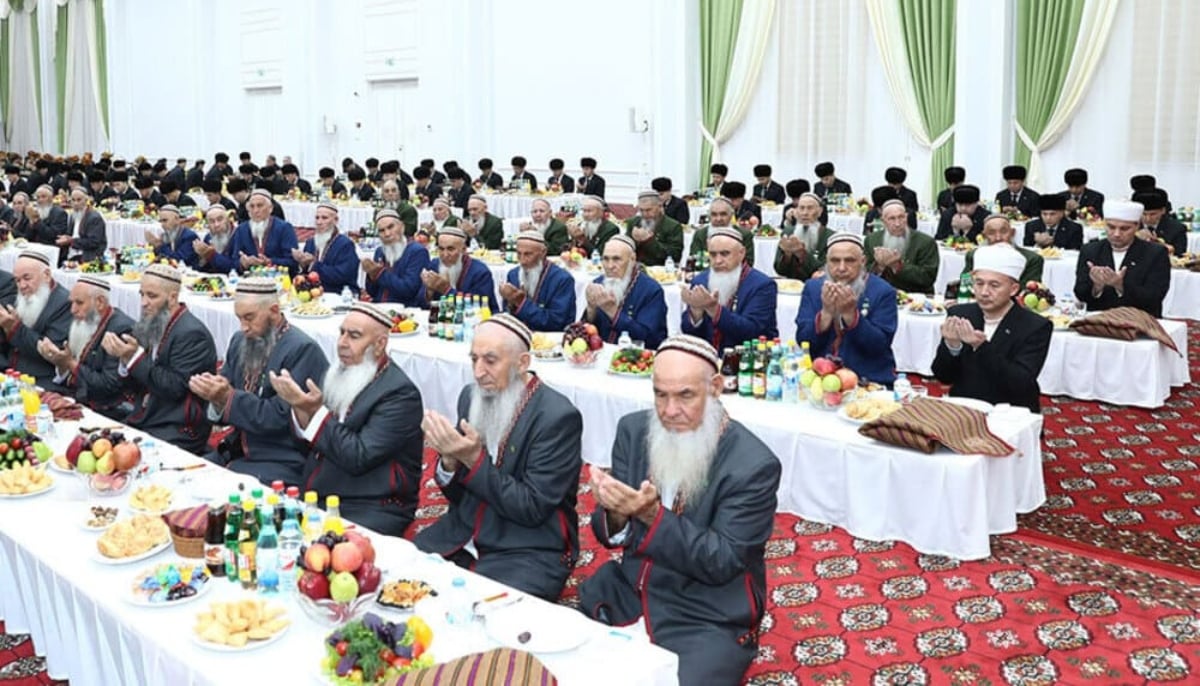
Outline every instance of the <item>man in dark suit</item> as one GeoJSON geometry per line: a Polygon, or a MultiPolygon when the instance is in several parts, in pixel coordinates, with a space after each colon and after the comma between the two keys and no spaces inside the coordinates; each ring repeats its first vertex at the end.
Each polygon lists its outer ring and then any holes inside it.
{"type": "Polygon", "coordinates": [[[1048,194],[1039,196],[1040,217],[1025,223],[1023,246],[1041,248],[1053,246],[1065,250],[1079,250],[1083,243],[1083,228],[1077,223],[1066,218],[1067,195],[1059,194],[1048,194]]]}
{"type": "Polygon", "coordinates": [[[940,214],[953,207],[955,203],[953,196],[954,189],[965,182],[965,168],[957,166],[951,166],[944,170],[944,177],[947,187],[941,190],[937,197],[937,209],[940,214]]]}
{"type": "MultiPolygon", "coordinates": [[[[1156,177],[1152,175],[1142,174],[1130,176],[1129,182],[1132,193],[1136,193],[1153,190],[1158,188],[1156,177]]],[[[1173,208],[1167,191],[1163,189],[1158,189],[1167,196],[1166,212],[1171,212],[1173,208]]]]}
{"type": "Polygon", "coordinates": [[[469,174],[464,170],[460,168],[455,168],[450,172],[449,177],[451,187],[449,193],[451,206],[461,209],[465,214],[470,199],[474,192],[470,180],[469,174]]]}
{"type": "Polygon", "coordinates": [[[431,173],[430,179],[432,184],[439,186],[443,186],[447,180],[447,175],[437,168],[435,160],[431,158],[426,158],[421,160],[420,165],[429,169],[431,173]]]}
{"type": "Polygon", "coordinates": [[[364,163],[368,181],[377,186],[383,182],[382,175],[380,168],[380,160],[375,157],[368,157],[364,163]]]}
{"type": "Polygon", "coordinates": [[[380,165],[381,180],[385,182],[389,180],[396,180],[400,187],[401,191],[402,199],[409,200],[409,195],[408,186],[413,184],[413,179],[409,173],[400,167],[399,161],[395,160],[390,160],[380,165]]]}
{"type": "MultiPolygon", "coordinates": [[[[174,205],[180,208],[194,208],[196,205],[195,200],[180,186],[173,180],[165,179],[159,184],[159,190],[167,204],[174,205]]],[[[265,179],[261,183],[268,183],[265,179]]]]}
{"type": "Polygon", "coordinates": [[[198,159],[190,170],[186,173],[184,188],[189,191],[203,187],[202,186],[205,178],[204,159],[198,159]]]}
{"type": "Polygon", "coordinates": [[[8,221],[10,238],[23,238],[27,240],[35,239],[32,229],[33,219],[37,217],[36,210],[32,209],[32,199],[23,191],[18,191],[11,199],[11,205],[12,215],[8,221]]]}
{"type": "Polygon", "coordinates": [[[204,180],[215,180],[222,181],[227,177],[232,175],[232,170],[229,165],[229,157],[226,153],[220,152],[214,156],[214,163],[207,171],[204,176],[204,180]]]}
{"type": "Polygon", "coordinates": [[[1016,165],[1010,165],[1003,168],[1002,173],[1007,188],[996,193],[995,199],[1002,212],[1009,213],[1018,213],[1026,218],[1036,216],[1038,209],[1038,193],[1024,184],[1028,173],[1024,166],[1016,165]]]}
{"type": "Polygon", "coordinates": [[[347,194],[347,190],[344,184],[337,180],[335,170],[330,167],[323,167],[318,171],[319,181],[319,191],[329,197],[337,198],[347,194]]]}
{"type": "Polygon", "coordinates": [[[103,203],[106,198],[116,196],[115,192],[107,183],[105,172],[96,168],[88,174],[88,191],[94,203],[99,206],[103,203]]]}
{"type": "Polygon", "coordinates": [[[570,176],[564,173],[564,163],[562,159],[558,158],[550,159],[549,166],[552,175],[546,180],[546,188],[553,190],[558,190],[564,193],[574,193],[575,187],[574,179],[570,176]]]}
{"type": "Polygon", "coordinates": [[[1092,312],[1124,306],[1137,307],[1156,317],[1162,317],[1162,302],[1170,286],[1170,263],[1167,249],[1160,244],[1139,239],[1136,234],[1142,220],[1143,206],[1136,202],[1107,201],[1104,210],[1107,227],[1107,240],[1092,241],[1084,245],[1080,252],[1076,267],[1075,297],[1092,312]]]}
{"type": "Polygon", "coordinates": [[[885,170],[885,179],[886,183],[894,188],[897,194],[898,199],[902,201],[909,212],[915,215],[919,208],[919,204],[917,194],[911,189],[907,188],[904,184],[907,177],[907,172],[903,168],[895,167],[890,167],[885,170]]]}
{"type": "Polygon", "coordinates": [[[722,188],[725,183],[728,172],[727,164],[715,163],[710,166],[710,184],[700,191],[700,195],[710,198],[721,197],[722,188]]]}
{"type": "Polygon", "coordinates": [[[850,187],[850,183],[841,180],[836,174],[832,162],[822,162],[812,169],[812,173],[817,174],[817,182],[812,185],[812,190],[823,202],[830,193],[844,195],[849,195],[853,192],[850,187]]]}
{"type": "Polygon", "coordinates": [[[5,189],[8,199],[11,200],[16,193],[23,191],[28,194],[30,190],[26,182],[21,175],[21,167],[14,165],[6,165],[5,170],[6,180],[5,189]]]}
{"type": "Polygon", "coordinates": [[[1144,211],[1141,227],[1138,232],[1138,237],[1147,241],[1161,243],[1169,248],[1174,255],[1183,256],[1188,250],[1188,239],[1187,230],[1179,220],[1172,215],[1166,213],[1167,197],[1165,193],[1157,188],[1133,194],[1132,201],[1143,205],[1144,211]]]}
{"type": "Polygon", "coordinates": [[[66,289],[57,285],[52,278],[50,261],[42,252],[25,251],[17,258],[13,273],[19,290],[14,305],[0,308],[0,355],[5,361],[5,366],[35,377],[37,384],[47,388],[55,376],[55,366],[46,360],[38,350],[38,343],[44,338],[59,342],[67,339],[71,321],[70,302],[66,289]]]}
{"type": "Polygon", "coordinates": [[[480,170],[480,175],[474,183],[475,186],[480,189],[484,188],[499,189],[504,186],[502,176],[495,172],[493,161],[489,158],[481,158],[478,162],[478,167],[480,170]]]}
{"type": "Polygon", "coordinates": [[[1104,194],[1087,187],[1089,177],[1087,170],[1080,168],[1073,168],[1064,172],[1064,181],[1067,186],[1067,190],[1063,192],[1066,210],[1071,220],[1077,219],[1079,209],[1086,208],[1098,216],[1103,217],[1104,194]]]}
{"type": "Polygon", "coordinates": [[[781,206],[786,200],[784,187],[771,179],[772,169],[770,165],[760,164],[752,168],[757,184],[753,187],[751,200],[757,203],[770,202],[781,206]]]}
{"type": "Polygon", "coordinates": [[[761,208],[755,202],[746,199],[746,187],[744,183],[735,181],[729,181],[722,184],[722,188],[720,196],[729,199],[735,210],[734,223],[749,222],[752,217],[761,225],[762,215],[761,208]]]}
{"type": "Polygon", "coordinates": [[[103,255],[107,247],[106,224],[104,218],[91,206],[88,194],[81,189],[76,189],[69,194],[72,211],[69,217],[68,232],[58,238],[56,242],[61,248],[59,262],[70,259],[82,262],[90,262],[103,255]]]}
{"type": "Polygon", "coordinates": [[[579,193],[587,195],[594,195],[602,199],[605,197],[606,185],[605,179],[594,173],[598,163],[593,157],[583,157],[580,161],[582,173],[576,184],[577,189],[579,193]]]}
{"type": "Polygon", "coordinates": [[[529,371],[532,332],[516,318],[503,312],[478,325],[471,349],[476,380],[459,394],[457,422],[431,410],[422,424],[428,444],[439,454],[435,479],[450,502],[449,510],[413,540],[420,549],[437,554],[495,580],[549,601],[557,600],[575,564],[579,548],[576,503],[581,461],[582,417],[572,403],[529,371]]]}
{"type": "Polygon", "coordinates": [[[187,173],[188,171],[186,166],[188,161],[186,158],[178,158],[175,165],[163,175],[162,180],[170,180],[176,184],[179,188],[187,190],[187,173]]]}
{"type": "Polygon", "coordinates": [[[165,198],[158,190],[153,179],[147,176],[139,176],[134,180],[134,185],[137,190],[139,198],[143,203],[146,208],[154,207],[158,208],[168,204],[165,198]]]}
{"type": "Polygon", "coordinates": [[[417,196],[416,202],[420,205],[427,206],[442,195],[442,191],[441,186],[437,185],[432,182],[432,171],[429,167],[419,166],[414,169],[413,174],[415,182],[413,193],[417,196]]]}
{"type": "Polygon", "coordinates": [[[641,619],[653,642],[677,654],[679,684],[738,684],[757,653],[757,635],[767,596],[765,548],[771,535],[781,474],[780,461],[763,442],[741,424],[727,418],[722,403],[718,351],[693,337],[677,336],[664,343],[655,358],[654,378],[656,408],[626,415],[618,423],[611,473],[591,466],[589,474],[597,504],[590,521],[597,540],[607,547],[623,549],[623,554],[600,567],[580,588],[580,610],[597,621],[623,626],[641,619]]]}
{"type": "Polygon", "coordinates": [[[279,168],[275,165],[272,164],[263,166],[260,171],[262,184],[275,195],[284,195],[288,192],[290,185],[279,172],[279,168]]]}
{"type": "Polygon", "coordinates": [[[519,190],[523,189],[531,191],[537,191],[537,182],[536,177],[526,170],[527,160],[522,156],[514,156],[511,160],[511,164],[513,171],[508,187],[519,190]]]}
{"type": "Polygon", "coordinates": [[[68,235],[69,230],[67,213],[54,202],[54,190],[48,185],[43,184],[36,189],[34,196],[34,204],[27,209],[26,215],[30,220],[30,224],[27,237],[31,240],[48,245],[56,245],[60,236],[68,235]]]}
{"type": "Polygon", "coordinates": [[[672,193],[672,180],[667,177],[657,177],[651,181],[651,188],[658,193],[663,202],[663,210],[665,215],[685,226],[690,225],[690,211],[687,203],[672,193]]]}
{"type": "Polygon", "coordinates": [[[375,189],[370,184],[366,182],[366,176],[365,171],[356,166],[346,175],[351,184],[347,192],[351,199],[356,199],[363,202],[369,202],[375,197],[375,189]]]}
{"type": "Polygon", "coordinates": [[[937,380],[951,385],[950,396],[973,398],[994,404],[1003,403],[1026,408],[1035,413],[1040,412],[1040,390],[1037,380],[1047,356],[1053,328],[1049,320],[1018,304],[1015,298],[1021,287],[1020,275],[1025,266],[1025,258],[1008,245],[990,245],[975,250],[975,262],[972,274],[975,302],[951,307],[941,329],[942,340],[939,344],[932,369],[937,380]]]}
{"type": "Polygon", "coordinates": [[[285,163],[281,169],[285,185],[283,191],[283,195],[294,189],[301,195],[306,197],[312,195],[312,187],[309,181],[300,177],[299,170],[295,164],[289,163],[285,163]]]}
{"type": "Polygon", "coordinates": [[[940,241],[953,237],[961,237],[973,242],[982,231],[984,222],[988,216],[988,212],[979,204],[980,192],[977,186],[963,184],[953,189],[954,205],[941,214],[935,239],[940,241]]]}

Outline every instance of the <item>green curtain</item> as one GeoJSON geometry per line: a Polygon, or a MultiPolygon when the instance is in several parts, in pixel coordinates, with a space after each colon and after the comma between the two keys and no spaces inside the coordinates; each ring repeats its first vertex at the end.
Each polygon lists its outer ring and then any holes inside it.
{"type": "MultiPolygon", "coordinates": [[[[1043,133],[1059,97],[1073,56],[1085,0],[1017,0],[1016,41],[1016,121],[1032,141],[1037,141],[1043,133]]],[[[1030,158],[1030,150],[1018,134],[1014,147],[1014,163],[1027,165],[1030,158]]]]}
{"type": "Polygon", "coordinates": [[[70,3],[57,9],[57,22],[55,33],[56,108],[57,116],[57,148],[60,153],[65,152],[66,118],[66,89],[69,37],[68,24],[70,3]]]}
{"type": "MultiPolygon", "coordinates": [[[[722,113],[723,104],[733,58],[744,0],[699,0],[701,95],[702,123],[708,132],[715,132],[722,113]]],[[[712,153],[712,148],[708,140],[702,136],[699,177],[703,186],[707,182],[712,153]]]]}
{"type": "MultiPolygon", "coordinates": [[[[902,24],[906,53],[919,109],[929,140],[936,142],[955,122],[956,0],[897,0],[902,24]]],[[[952,133],[932,150],[931,169],[931,193],[939,191],[944,169],[954,161],[954,137],[952,133]]]]}
{"type": "Polygon", "coordinates": [[[10,23],[8,19],[0,20],[0,123],[3,123],[3,127],[0,131],[7,129],[10,114],[9,105],[9,96],[11,72],[9,53],[10,38],[9,37],[10,23]]]}
{"type": "Polygon", "coordinates": [[[97,42],[96,48],[98,64],[100,109],[106,140],[109,136],[109,109],[107,83],[107,59],[106,36],[104,4],[103,0],[96,0],[95,5],[96,38],[97,42]]]}

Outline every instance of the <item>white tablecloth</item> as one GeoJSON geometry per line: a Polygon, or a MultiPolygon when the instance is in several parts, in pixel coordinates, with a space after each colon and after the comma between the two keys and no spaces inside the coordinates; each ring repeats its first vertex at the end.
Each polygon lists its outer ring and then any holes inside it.
{"type": "Polygon", "coordinates": [[[579,204],[585,196],[578,194],[567,194],[544,196],[510,193],[484,193],[487,201],[487,208],[490,213],[502,218],[525,218],[531,215],[532,204],[535,200],[543,199],[550,203],[552,211],[556,211],[565,203],[579,204]]]}
{"type": "MultiPolygon", "coordinates": [[[[280,641],[248,653],[213,652],[192,642],[192,619],[211,602],[245,597],[240,587],[222,578],[213,579],[214,589],[197,602],[174,608],[140,608],[122,599],[137,571],[175,557],[166,551],[144,562],[118,566],[100,564],[92,560],[97,535],[81,529],[89,502],[120,507],[123,515],[128,512],[127,495],[109,499],[90,499],[80,479],[55,472],[56,488],[37,498],[0,500],[0,612],[10,633],[31,633],[38,653],[46,655],[48,673],[78,686],[189,684],[234,685],[270,673],[272,683],[315,684],[328,628],[311,620],[290,596],[276,596],[277,601],[286,605],[292,624],[280,641]]],[[[665,686],[676,684],[677,657],[672,653],[599,624],[568,608],[553,607],[536,598],[528,598],[512,612],[536,610],[559,613],[554,621],[590,637],[581,646],[569,652],[538,655],[563,684],[639,684],[665,686]]],[[[437,588],[448,588],[454,576],[465,578],[470,596],[482,598],[509,588],[419,552],[405,539],[372,535],[378,563],[386,578],[407,577],[425,579],[437,588]]],[[[150,478],[176,490],[178,507],[222,499],[242,481],[249,491],[254,480],[210,465],[191,474],[191,483],[180,485],[177,473],[164,472],[150,478]]],[[[417,607],[435,631],[430,653],[441,661],[496,646],[483,632],[452,629],[441,619],[444,608],[436,598],[417,607]]],[[[197,461],[166,445],[160,448],[161,461],[173,466],[197,461]]],[[[57,452],[62,452],[78,424],[59,423],[57,452]]],[[[81,425],[106,426],[113,422],[89,413],[81,425]]]]}
{"type": "MultiPolygon", "coordinates": [[[[828,228],[837,232],[849,232],[862,235],[864,231],[865,215],[849,214],[831,213],[828,217],[828,228]]],[[[917,223],[918,230],[932,237],[936,234],[938,223],[936,219],[919,219],[917,223]]]]}
{"type": "MultiPolygon", "coordinates": [[[[1042,393],[1117,404],[1153,408],[1161,407],[1170,394],[1171,388],[1181,386],[1191,381],[1187,355],[1187,327],[1183,321],[1159,320],[1183,355],[1178,354],[1152,340],[1142,339],[1129,342],[1080,335],[1072,331],[1054,331],[1048,355],[1038,380],[1042,393]]],[[[941,335],[942,316],[919,316],[902,311],[893,345],[898,370],[932,376],[931,367],[941,335]]]]}
{"type": "MultiPolygon", "coordinates": [[[[767,225],[779,228],[782,224],[783,218],[784,206],[761,206],[762,221],[762,225],[767,225]]],[[[689,224],[692,226],[698,226],[707,223],[708,207],[707,203],[702,205],[689,205],[689,224]]]]}
{"type": "MultiPolygon", "coordinates": [[[[357,231],[362,227],[371,223],[376,209],[369,205],[355,204],[339,205],[338,224],[343,231],[357,231]]],[[[281,201],[286,220],[298,228],[311,228],[315,226],[315,211],[318,203],[299,201],[281,201]]],[[[418,208],[418,223],[430,223],[433,219],[432,208],[418,208]]],[[[452,208],[452,212],[460,217],[462,213],[458,208],[452,208]]]]}
{"type": "Polygon", "coordinates": [[[145,232],[149,230],[161,235],[161,224],[157,221],[140,221],[124,219],[106,220],[107,226],[108,248],[121,248],[127,246],[142,245],[146,244],[145,232]]]}

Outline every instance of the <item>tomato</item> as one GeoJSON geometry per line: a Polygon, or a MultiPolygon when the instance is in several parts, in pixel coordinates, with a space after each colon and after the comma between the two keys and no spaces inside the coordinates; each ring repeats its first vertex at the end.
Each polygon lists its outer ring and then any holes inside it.
{"type": "Polygon", "coordinates": [[[339,641],[335,646],[335,652],[341,657],[345,657],[348,647],[348,641],[339,641]]]}
{"type": "Polygon", "coordinates": [[[419,641],[414,641],[412,655],[414,660],[420,658],[424,653],[426,648],[425,644],[419,641]]]}
{"type": "Polygon", "coordinates": [[[413,660],[405,658],[396,656],[390,662],[391,666],[397,669],[404,669],[410,666],[413,660]]]}
{"type": "Polygon", "coordinates": [[[385,648],[380,651],[379,655],[380,659],[386,663],[391,663],[396,657],[395,653],[389,648],[385,648]]]}
{"type": "Polygon", "coordinates": [[[19,438],[14,438],[11,442],[11,447],[14,449],[18,449],[22,447],[22,440],[19,438]]]}
{"type": "Polygon", "coordinates": [[[6,454],[8,452],[9,448],[8,444],[6,443],[0,443],[0,455],[6,454]]]}

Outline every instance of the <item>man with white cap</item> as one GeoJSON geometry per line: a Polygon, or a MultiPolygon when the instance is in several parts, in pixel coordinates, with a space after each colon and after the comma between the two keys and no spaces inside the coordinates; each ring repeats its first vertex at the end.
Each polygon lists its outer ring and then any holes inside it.
{"type": "Polygon", "coordinates": [[[620,228],[605,216],[605,202],[597,196],[587,196],[580,202],[580,217],[569,221],[567,225],[570,241],[569,247],[578,249],[585,255],[589,256],[596,251],[603,252],[606,242],[621,232],[620,228]]]}
{"type": "Polygon", "coordinates": [[[328,201],[319,203],[315,211],[315,232],[306,242],[303,248],[292,249],[292,255],[296,262],[298,273],[317,273],[326,291],[336,294],[348,287],[355,294],[360,290],[357,282],[360,263],[354,242],[338,229],[338,207],[328,201]]]}
{"type": "Polygon", "coordinates": [[[681,291],[681,299],[685,309],[682,314],[682,332],[701,338],[719,349],[764,336],[769,340],[778,336],[776,318],[777,282],[747,264],[741,231],[730,226],[711,230],[706,242],[712,265],[694,278],[690,288],[681,291]]]}
{"type": "Polygon", "coordinates": [[[499,312],[495,297],[495,287],[491,271],[484,263],[476,260],[466,253],[467,235],[461,227],[444,227],[437,237],[438,258],[431,261],[429,268],[421,272],[422,285],[417,297],[420,304],[426,306],[437,298],[460,294],[486,296],[492,313],[499,312]]]}
{"type": "Polygon", "coordinates": [[[427,411],[422,425],[428,445],[439,454],[435,468],[436,480],[449,502],[449,510],[413,540],[420,549],[438,554],[487,577],[552,602],[558,598],[578,556],[579,542],[576,504],[581,465],[582,416],[569,399],[546,385],[529,368],[532,333],[521,321],[505,312],[478,324],[470,354],[474,379],[458,396],[457,423],[435,411],[427,411]]]}
{"type": "Polygon", "coordinates": [[[254,266],[274,265],[287,269],[291,273],[295,271],[296,265],[292,252],[298,245],[295,229],[290,223],[272,215],[273,199],[268,191],[256,188],[246,201],[247,220],[238,225],[233,237],[233,252],[238,256],[240,273],[254,266]]]}
{"type": "Polygon", "coordinates": [[[0,306],[0,354],[5,361],[5,366],[35,377],[39,385],[48,386],[55,376],[55,367],[37,350],[40,339],[47,338],[60,344],[67,340],[71,322],[70,303],[66,290],[55,283],[52,277],[50,259],[42,252],[29,250],[21,253],[15,264],[13,274],[19,291],[14,305],[0,306]]]}
{"type": "Polygon", "coordinates": [[[504,238],[504,231],[502,219],[488,212],[486,196],[476,194],[471,197],[467,205],[467,216],[459,222],[459,226],[473,242],[475,246],[485,248],[489,250],[501,250],[504,238]]]}
{"type": "Polygon", "coordinates": [[[49,184],[43,184],[38,186],[34,193],[33,203],[27,206],[26,215],[30,222],[29,227],[25,230],[27,237],[31,240],[48,245],[55,245],[60,236],[68,235],[69,230],[67,213],[54,202],[55,191],[49,184]]]}
{"type": "Polygon", "coordinates": [[[732,228],[738,231],[742,238],[742,243],[746,253],[744,258],[747,263],[754,265],[754,235],[752,231],[734,224],[737,211],[730,199],[723,197],[712,199],[709,205],[708,210],[710,226],[701,226],[694,231],[688,255],[699,257],[707,251],[707,237],[710,230],[720,228],[732,228]]]}
{"type": "Polygon", "coordinates": [[[1107,240],[1085,243],[1080,252],[1076,268],[1075,295],[1091,312],[1124,306],[1137,307],[1156,317],[1162,317],[1162,303],[1170,287],[1170,264],[1168,252],[1162,245],[1140,239],[1135,235],[1141,225],[1144,209],[1140,203],[1109,200],[1104,203],[1104,215],[1107,228],[1107,240]]]}
{"type": "Polygon", "coordinates": [[[508,272],[505,282],[500,285],[500,294],[506,304],[506,309],[534,331],[560,332],[576,319],[576,305],[575,280],[567,271],[547,260],[547,241],[536,229],[519,233],[516,240],[516,250],[519,264],[508,272]]]}
{"type": "Polygon", "coordinates": [[[82,274],[70,291],[70,311],[72,319],[65,344],[44,336],[37,345],[41,355],[55,366],[54,386],[94,410],[119,421],[133,408],[130,395],[122,391],[122,380],[118,374],[119,360],[106,352],[101,343],[106,334],[113,333],[119,336],[131,332],[134,324],[130,317],[111,305],[109,280],[99,275],[82,274]]]}
{"type": "Polygon", "coordinates": [[[781,471],[780,461],[760,439],[727,414],[721,403],[722,384],[719,353],[703,340],[683,335],[670,338],[658,349],[653,370],[654,408],[625,415],[617,426],[611,471],[590,466],[590,481],[597,504],[590,521],[597,540],[606,547],[623,549],[623,556],[606,563],[580,585],[580,609],[595,620],[620,627],[635,623],[653,641],[679,656],[679,684],[738,684],[758,651],[759,627],[766,601],[765,548],[773,529],[781,471]]]}
{"type": "Polygon", "coordinates": [[[269,372],[270,383],[279,397],[291,407],[290,415],[296,435],[308,445],[308,455],[303,472],[303,487],[340,496],[342,516],[387,536],[403,536],[414,517],[420,487],[424,438],[421,425],[423,409],[420,391],[386,353],[392,316],[373,304],[357,302],[342,322],[337,343],[337,362],[327,370],[322,386],[294,371],[269,372]]]}
{"type": "Polygon", "coordinates": [[[206,452],[211,426],[203,400],[189,390],[189,379],[198,374],[215,371],[217,356],[212,336],[207,327],[179,301],[182,278],[180,270],[162,264],[153,264],[144,271],[140,286],[142,315],[129,334],[106,333],[101,343],[106,353],[119,359],[118,374],[123,379],[123,387],[135,396],[134,409],[123,421],[176,446],[199,455],[206,452]]]}
{"type": "Polygon", "coordinates": [[[174,205],[168,204],[159,209],[159,219],[162,229],[161,234],[150,230],[145,231],[146,240],[154,249],[156,259],[172,259],[181,267],[195,267],[197,260],[194,243],[199,238],[196,233],[182,223],[179,209],[174,205]]]}
{"type": "Polygon", "coordinates": [[[1040,390],[1037,380],[1048,352],[1053,327],[1047,319],[1019,305],[1014,299],[1021,288],[1021,274],[1026,264],[1025,258],[1010,245],[1000,244],[981,247],[975,251],[973,278],[975,302],[952,306],[941,328],[942,340],[939,344],[932,369],[937,380],[951,385],[950,396],[973,398],[994,404],[1003,403],[1026,408],[1035,413],[1040,412],[1040,390]]]}
{"type": "Polygon", "coordinates": [[[103,255],[107,247],[106,224],[103,216],[91,207],[91,196],[81,187],[70,192],[69,198],[71,207],[68,232],[57,239],[55,243],[61,247],[59,262],[68,259],[84,262],[90,262],[103,255]]]}
{"type": "Polygon", "coordinates": [[[421,225],[422,232],[428,237],[436,237],[443,227],[455,227],[459,225],[459,218],[453,214],[449,201],[444,198],[437,198],[432,203],[432,220],[421,225]]]}
{"type": "Polygon", "coordinates": [[[418,297],[422,285],[421,275],[430,265],[429,252],[426,247],[415,240],[409,240],[405,234],[405,227],[400,216],[395,210],[383,209],[376,214],[376,224],[382,244],[375,252],[373,258],[361,258],[360,263],[366,277],[366,290],[374,303],[392,302],[414,307],[425,306],[418,297]]]}
{"type": "Polygon", "coordinates": [[[810,191],[800,195],[794,207],[788,209],[782,228],[774,265],[775,272],[781,277],[803,280],[807,280],[823,268],[828,240],[834,233],[819,222],[824,205],[818,195],[810,191]]]}
{"type": "Polygon", "coordinates": [[[584,319],[597,327],[598,335],[608,343],[617,343],[622,333],[628,333],[632,340],[642,341],[647,349],[655,350],[667,335],[667,310],[663,287],[645,272],[636,260],[636,247],[629,235],[614,235],[604,246],[602,260],[604,273],[587,286],[585,292],[587,303],[584,319]]]}
{"type": "Polygon", "coordinates": [[[193,249],[196,254],[195,268],[200,271],[219,274],[226,274],[238,267],[238,257],[233,253],[231,213],[227,208],[218,203],[211,206],[206,212],[206,227],[209,233],[202,239],[193,240],[193,249]]]}
{"type": "Polygon", "coordinates": [[[569,237],[566,225],[554,216],[549,202],[541,197],[532,201],[531,210],[531,220],[521,224],[520,232],[535,231],[544,237],[548,254],[558,255],[568,247],[569,237]]]}
{"type": "Polygon", "coordinates": [[[903,202],[893,198],[883,203],[880,214],[884,226],[881,230],[872,232],[864,238],[864,249],[867,259],[867,269],[885,280],[897,289],[920,293],[932,293],[940,262],[939,250],[934,239],[908,225],[908,212],[903,202]]]}
{"type": "Polygon", "coordinates": [[[836,233],[828,240],[826,251],[826,275],[811,279],[805,284],[796,321],[796,340],[810,342],[812,357],[839,356],[848,368],[866,380],[889,385],[895,380],[895,363],[892,351],[892,343],[898,324],[898,311],[895,290],[886,281],[867,270],[862,237],[852,233],[836,233]]]}
{"type": "Polygon", "coordinates": [[[669,256],[676,265],[682,266],[681,262],[683,247],[683,231],[680,224],[664,214],[662,200],[657,192],[650,190],[638,194],[638,214],[625,221],[625,233],[631,237],[638,246],[637,253],[639,262],[648,266],[662,266],[669,256]]]}

